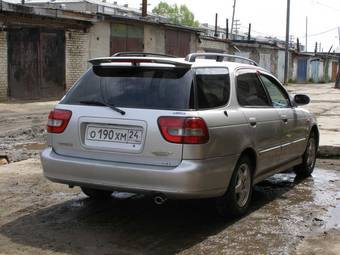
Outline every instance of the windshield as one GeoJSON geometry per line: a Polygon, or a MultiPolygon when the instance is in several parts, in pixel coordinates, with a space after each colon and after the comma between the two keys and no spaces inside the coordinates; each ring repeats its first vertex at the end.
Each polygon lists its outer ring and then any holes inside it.
{"type": "Polygon", "coordinates": [[[86,101],[97,101],[116,106],[117,107],[136,108],[165,109],[186,110],[191,108],[190,95],[193,94],[192,90],[192,73],[191,69],[174,67],[175,68],[147,67],[123,67],[101,66],[94,66],[88,70],[72,89],[67,93],[65,97],[61,102],[63,104],[81,104],[86,101]]]}

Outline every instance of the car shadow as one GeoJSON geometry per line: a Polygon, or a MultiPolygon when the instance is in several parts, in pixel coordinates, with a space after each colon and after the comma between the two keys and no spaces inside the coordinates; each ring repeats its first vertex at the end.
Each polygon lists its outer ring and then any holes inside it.
{"type": "MultiPolygon", "coordinates": [[[[247,215],[240,219],[227,219],[217,216],[213,208],[213,200],[173,201],[169,201],[160,207],[153,203],[150,197],[137,195],[127,199],[112,199],[104,201],[96,201],[86,198],[74,199],[33,212],[12,221],[0,227],[0,234],[7,237],[13,242],[21,245],[28,246],[51,252],[58,252],[70,254],[173,254],[187,249],[220,232],[224,231],[247,215]]],[[[283,174],[270,178],[254,187],[253,202],[249,211],[248,215],[270,202],[281,197],[287,192],[292,189],[302,181],[295,178],[294,174],[283,174]]]]}

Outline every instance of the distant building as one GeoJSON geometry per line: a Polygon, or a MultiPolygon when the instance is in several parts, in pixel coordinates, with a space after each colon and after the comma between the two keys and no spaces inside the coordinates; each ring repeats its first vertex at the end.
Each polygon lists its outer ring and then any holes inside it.
{"type": "MultiPolygon", "coordinates": [[[[23,99],[60,98],[77,80],[84,71],[90,66],[87,61],[92,58],[112,55],[116,52],[127,51],[152,52],[161,53],[183,57],[192,52],[218,52],[238,55],[251,58],[273,73],[282,81],[284,64],[284,42],[273,38],[252,38],[248,40],[247,34],[241,33],[226,39],[226,31],[222,28],[217,29],[218,35],[214,36],[215,28],[203,23],[200,28],[195,28],[171,24],[168,19],[150,13],[146,16],[142,16],[141,11],[127,6],[120,6],[115,3],[109,3],[90,0],[57,0],[52,2],[36,0],[25,5],[8,3],[0,1],[0,100],[15,99],[23,99]]],[[[338,67],[338,54],[328,54],[300,53],[293,46],[289,52],[289,78],[293,81],[303,82],[310,81],[328,81],[334,79],[334,74],[338,67]]]]}

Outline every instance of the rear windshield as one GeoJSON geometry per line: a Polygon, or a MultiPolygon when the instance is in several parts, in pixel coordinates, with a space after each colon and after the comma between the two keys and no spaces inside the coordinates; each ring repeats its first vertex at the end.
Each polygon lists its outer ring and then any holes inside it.
{"type": "Polygon", "coordinates": [[[193,77],[191,69],[174,67],[175,68],[145,67],[128,67],[94,66],[87,71],[83,76],[67,94],[61,102],[63,104],[80,104],[87,101],[99,101],[119,107],[134,108],[166,109],[185,110],[193,108],[192,96],[193,94],[193,77]]]}

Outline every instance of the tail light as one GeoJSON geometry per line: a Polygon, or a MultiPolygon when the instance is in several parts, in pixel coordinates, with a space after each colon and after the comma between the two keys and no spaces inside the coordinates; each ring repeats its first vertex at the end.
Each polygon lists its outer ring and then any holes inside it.
{"type": "Polygon", "coordinates": [[[169,142],[175,143],[186,144],[201,144],[206,143],[209,139],[209,135],[208,130],[206,124],[202,118],[194,117],[160,117],[158,120],[158,124],[161,132],[165,140],[169,142]]]}
{"type": "Polygon", "coordinates": [[[62,133],[66,128],[72,115],[72,112],[67,110],[55,109],[49,113],[47,127],[47,131],[50,133],[62,133]]]}

